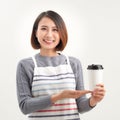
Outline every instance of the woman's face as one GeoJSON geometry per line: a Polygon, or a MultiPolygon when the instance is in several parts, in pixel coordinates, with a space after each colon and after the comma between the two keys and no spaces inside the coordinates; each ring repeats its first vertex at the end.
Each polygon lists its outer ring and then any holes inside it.
{"type": "Polygon", "coordinates": [[[56,47],[59,43],[60,42],[60,38],[57,26],[55,24],[51,19],[47,17],[43,17],[40,22],[39,22],[37,31],[36,32],[36,36],[38,40],[39,44],[40,42],[41,50],[52,50],[54,51],[56,47]]]}

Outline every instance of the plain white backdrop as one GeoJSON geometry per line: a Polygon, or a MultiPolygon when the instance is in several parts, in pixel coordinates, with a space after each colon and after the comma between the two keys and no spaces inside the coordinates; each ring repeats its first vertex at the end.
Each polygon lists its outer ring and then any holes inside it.
{"type": "Polygon", "coordinates": [[[82,64],[83,68],[84,79],[86,90],[88,86],[87,75],[87,71],[86,69],[88,64],[96,63],[104,65],[104,83],[107,91],[104,100],[100,103],[91,111],[80,115],[82,120],[120,120],[119,110],[120,106],[120,53],[120,7],[120,0],[3,0],[5,1],[0,0],[0,105],[0,119],[7,120],[27,120],[26,116],[21,113],[18,106],[16,91],[16,67],[19,60],[23,58],[29,57],[39,52],[38,50],[33,50],[30,44],[30,39],[33,23],[39,13],[48,10],[53,10],[59,13],[63,18],[66,24],[68,31],[69,36],[69,40],[66,48],[63,52],[67,54],[79,58],[82,64]]]}

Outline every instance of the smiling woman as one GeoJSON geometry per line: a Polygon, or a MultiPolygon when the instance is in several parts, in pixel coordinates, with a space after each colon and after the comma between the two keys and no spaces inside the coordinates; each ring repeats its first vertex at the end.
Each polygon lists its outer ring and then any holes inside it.
{"type": "Polygon", "coordinates": [[[99,84],[95,90],[91,91],[84,89],[83,78],[82,67],[80,62],[77,58],[71,57],[66,56],[58,51],[63,51],[67,43],[67,30],[64,22],[60,15],[53,11],[48,11],[40,14],[35,21],[31,37],[31,41],[32,47],[36,49],[40,49],[40,53],[39,53],[32,57],[24,59],[20,61],[17,67],[17,86],[18,100],[21,111],[25,114],[29,114],[28,116],[30,120],[45,120],[48,118],[51,120],[68,120],[66,119],[75,120],[80,120],[79,112],[80,113],[86,112],[92,109],[99,102],[103,99],[105,93],[104,86],[99,84]],[[85,94],[92,93],[90,97],[91,98],[87,98],[85,94]]]}

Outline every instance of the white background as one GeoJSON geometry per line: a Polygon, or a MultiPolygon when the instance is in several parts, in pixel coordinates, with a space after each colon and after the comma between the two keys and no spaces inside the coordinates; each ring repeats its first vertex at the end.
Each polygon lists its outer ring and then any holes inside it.
{"type": "Polygon", "coordinates": [[[66,48],[64,52],[72,56],[76,57],[80,59],[83,66],[83,71],[86,90],[88,85],[86,68],[88,64],[97,63],[104,65],[104,81],[106,89],[106,95],[103,101],[99,104],[91,111],[80,115],[82,120],[120,120],[119,110],[120,106],[120,52],[120,5],[120,0],[4,0],[0,0],[0,119],[7,120],[26,120],[26,116],[22,114],[18,107],[16,91],[16,67],[19,60],[23,58],[31,56],[40,51],[33,50],[30,44],[30,39],[33,22],[40,12],[48,10],[54,10],[60,14],[63,18],[66,24],[68,31],[69,37],[69,41],[66,48]]]}

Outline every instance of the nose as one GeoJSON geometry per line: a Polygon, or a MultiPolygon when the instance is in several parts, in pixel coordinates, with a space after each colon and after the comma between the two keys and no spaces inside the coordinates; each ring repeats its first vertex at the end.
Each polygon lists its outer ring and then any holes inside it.
{"type": "Polygon", "coordinates": [[[52,37],[52,31],[50,30],[48,30],[46,36],[48,37],[52,37]]]}

